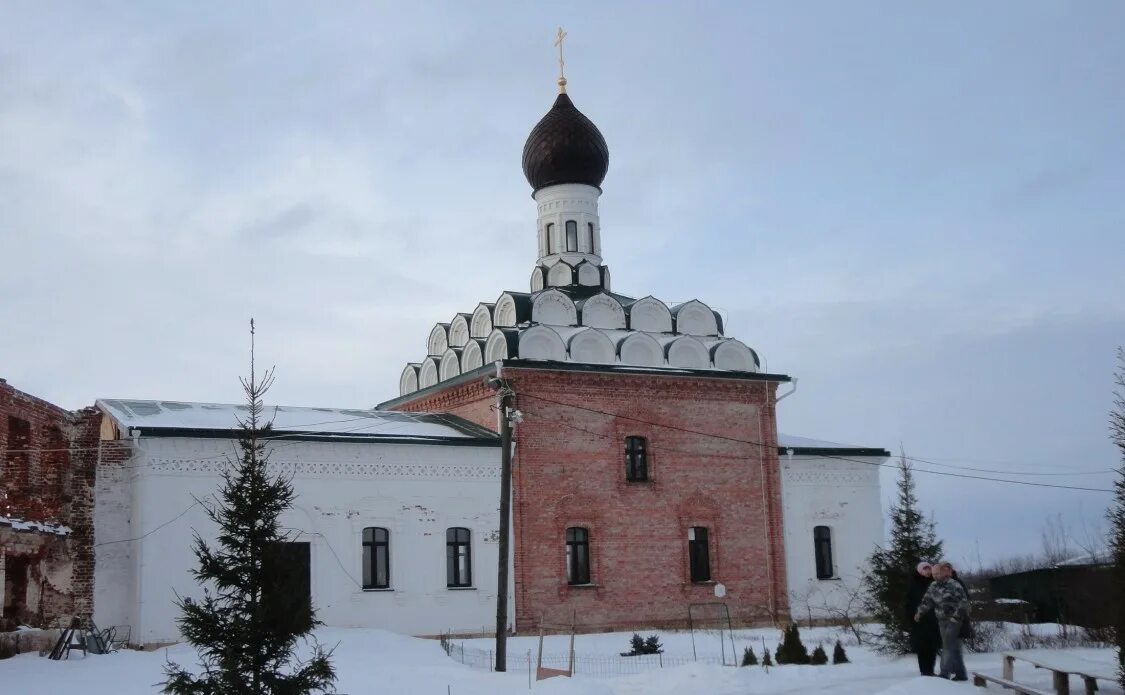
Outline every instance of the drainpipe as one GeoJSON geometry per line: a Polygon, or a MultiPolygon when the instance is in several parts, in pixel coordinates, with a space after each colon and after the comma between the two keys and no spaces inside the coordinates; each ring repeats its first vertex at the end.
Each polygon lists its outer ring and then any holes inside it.
{"type": "Polygon", "coordinates": [[[797,389],[798,379],[794,377],[790,383],[792,387],[789,391],[775,398],[775,405],[786,398],[792,395],[797,389]]]}

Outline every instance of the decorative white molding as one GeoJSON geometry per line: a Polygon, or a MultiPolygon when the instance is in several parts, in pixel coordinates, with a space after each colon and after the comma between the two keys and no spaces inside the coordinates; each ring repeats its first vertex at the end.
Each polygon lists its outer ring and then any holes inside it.
{"type": "MultiPolygon", "coordinates": [[[[267,467],[271,475],[281,475],[305,478],[340,478],[388,479],[483,480],[499,479],[499,466],[429,464],[425,463],[362,462],[352,461],[325,462],[271,461],[267,467]]],[[[140,467],[153,474],[184,474],[219,475],[230,465],[225,459],[154,458],[145,460],[140,467]]]]}
{"type": "Polygon", "coordinates": [[[463,315],[459,314],[454,317],[450,323],[448,342],[450,347],[464,347],[470,336],[469,325],[467,320],[463,315]]]}
{"type": "Polygon", "coordinates": [[[676,319],[675,329],[677,333],[701,336],[719,335],[717,321],[713,312],[707,305],[697,300],[692,300],[676,307],[673,311],[676,319]]]}
{"type": "Polygon", "coordinates": [[[566,295],[556,290],[548,290],[536,295],[532,307],[532,321],[542,324],[556,326],[574,326],[578,324],[576,307],[571,299],[566,295]]]}
{"type": "Polygon", "coordinates": [[[449,347],[448,336],[448,324],[437,323],[431,331],[427,341],[427,345],[428,355],[440,358],[449,347]]]}
{"type": "Polygon", "coordinates": [[[671,333],[673,329],[671,313],[667,305],[652,296],[648,296],[633,303],[629,308],[630,329],[658,333],[671,333]]]}
{"type": "Polygon", "coordinates": [[[612,341],[601,331],[593,328],[589,328],[571,336],[568,347],[568,353],[570,361],[581,363],[600,364],[613,364],[617,355],[612,341]]]}
{"type": "Polygon", "coordinates": [[[602,293],[588,298],[582,303],[581,325],[597,328],[622,330],[626,328],[626,317],[624,309],[618,301],[609,295],[602,293]]]}
{"type": "Polygon", "coordinates": [[[836,486],[845,485],[868,486],[878,486],[878,475],[871,472],[849,471],[825,471],[821,470],[811,471],[796,471],[783,469],[783,484],[805,486],[836,486]]]}
{"type": "Polygon", "coordinates": [[[473,313],[470,328],[470,337],[475,338],[487,338],[493,329],[491,311],[488,305],[482,303],[477,306],[473,313]]]}

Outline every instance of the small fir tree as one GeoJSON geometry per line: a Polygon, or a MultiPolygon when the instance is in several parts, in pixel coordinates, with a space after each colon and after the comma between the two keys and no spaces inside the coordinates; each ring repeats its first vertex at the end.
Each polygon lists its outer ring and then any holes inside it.
{"type": "Polygon", "coordinates": [[[643,654],[645,647],[645,639],[635,632],[630,639],[630,651],[620,654],[623,656],[631,656],[643,654]]]}
{"type": "Polygon", "coordinates": [[[245,418],[240,418],[239,461],[228,461],[217,503],[197,501],[218,528],[218,545],[210,545],[197,532],[193,549],[199,566],[192,573],[204,588],[202,601],[178,600],[180,632],[197,651],[202,670],[199,674],[170,662],[166,665],[163,692],[172,695],[303,695],[330,690],[336,678],[329,654],[311,639],[311,630],[318,622],[305,594],[292,590],[295,579],[281,570],[281,550],[287,538],[279,522],[280,515],[291,507],[296,495],[289,480],[268,475],[266,442],[272,426],[264,417],[263,397],[273,383],[272,369],[258,379],[253,360],[254,324],[251,320],[251,370],[249,378],[241,380],[248,406],[245,418]],[[311,658],[301,662],[295,653],[300,638],[313,642],[311,658]]]}
{"type": "Polygon", "coordinates": [[[778,647],[776,656],[778,665],[789,664],[804,665],[810,663],[810,657],[807,649],[801,640],[798,627],[794,622],[784,630],[782,643],[778,647]]]}
{"type": "Polygon", "coordinates": [[[869,560],[868,567],[862,579],[866,612],[884,628],[874,639],[877,650],[887,653],[905,654],[910,651],[909,631],[913,617],[905,615],[906,600],[915,566],[923,560],[934,560],[942,556],[942,542],[937,540],[933,522],[925,519],[919,510],[912,470],[903,452],[900,456],[900,472],[897,503],[890,508],[891,524],[890,542],[886,548],[876,548],[869,560]]]}
{"type": "Polygon", "coordinates": [[[769,652],[768,648],[763,647],[763,657],[761,663],[762,667],[772,667],[774,663],[771,657],[770,650],[769,652]]]}
{"type": "Polygon", "coordinates": [[[843,645],[838,639],[833,650],[832,662],[834,665],[850,663],[843,645]]]}
{"type": "MultiPolygon", "coordinates": [[[[1114,498],[1107,513],[1110,529],[1109,547],[1115,586],[1125,587],[1125,349],[1118,348],[1118,367],[1114,376],[1114,404],[1110,419],[1111,438],[1120,450],[1121,462],[1114,485],[1114,498]]],[[[1125,600],[1119,593],[1110,607],[1114,614],[1114,623],[1120,670],[1119,677],[1121,685],[1125,688],[1125,600]]]]}
{"type": "Polygon", "coordinates": [[[810,664],[816,666],[828,664],[828,657],[822,646],[818,644],[814,650],[810,658],[810,664]]]}
{"type": "Polygon", "coordinates": [[[659,654],[663,652],[662,645],[660,644],[657,634],[652,634],[644,640],[643,654],[659,654]]]}
{"type": "Polygon", "coordinates": [[[741,666],[745,667],[758,665],[758,660],[756,655],[752,648],[748,646],[744,650],[744,654],[742,659],[741,666]]]}

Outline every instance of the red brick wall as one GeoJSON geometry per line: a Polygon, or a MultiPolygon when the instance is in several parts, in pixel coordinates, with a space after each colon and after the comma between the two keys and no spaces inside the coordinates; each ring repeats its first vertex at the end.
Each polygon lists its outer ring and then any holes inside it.
{"type": "Polygon", "coordinates": [[[0,493],[0,501],[6,498],[7,514],[0,503],[0,514],[23,519],[54,521],[62,519],[68,498],[69,468],[69,444],[67,434],[70,423],[70,412],[11,387],[6,381],[0,380],[0,493]],[[23,423],[29,426],[24,432],[23,423]]]}
{"type": "MultiPolygon", "coordinates": [[[[514,492],[515,579],[517,628],[520,632],[572,624],[587,630],[679,626],[686,623],[689,604],[724,600],[737,623],[771,622],[785,611],[785,575],[774,403],[776,383],[747,380],[506,368],[503,375],[514,387],[517,407],[525,416],[515,429],[514,492]],[[579,525],[590,530],[592,587],[573,587],[566,585],[564,529],[579,525]],[[692,584],[687,555],[687,530],[694,525],[709,528],[712,580],[726,586],[727,596],[716,599],[713,584],[692,584]],[[624,477],[624,438],[634,434],[648,439],[650,483],[627,483],[624,477]]],[[[462,384],[399,406],[406,410],[448,411],[495,428],[494,394],[483,385],[462,384]]]]}
{"type": "Polygon", "coordinates": [[[28,581],[40,587],[41,597],[30,621],[48,625],[60,617],[75,616],[89,617],[93,613],[94,539],[93,519],[95,478],[99,459],[123,460],[129,456],[128,442],[108,442],[109,448],[103,455],[100,440],[101,413],[92,408],[73,413],[18,390],[0,379],[0,500],[5,500],[9,511],[0,510],[0,515],[21,519],[55,523],[70,528],[69,534],[62,536],[35,531],[16,531],[10,528],[0,539],[0,548],[7,556],[27,558],[30,562],[28,581]],[[23,421],[30,423],[30,437],[15,442],[8,424],[23,421]]]}

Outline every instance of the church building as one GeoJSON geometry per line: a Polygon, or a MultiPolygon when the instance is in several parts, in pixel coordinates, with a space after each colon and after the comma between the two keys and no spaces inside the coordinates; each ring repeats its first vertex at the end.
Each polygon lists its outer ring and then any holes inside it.
{"type": "Polygon", "coordinates": [[[861,563],[883,537],[878,468],[889,452],[781,436],[777,429],[777,403],[796,389],[790,376],[763,372],[757,352],[725,331],[721,315],[698,299],[670,305],[650,294],[616,292],[602,252],[603,227],[597,206],[609,165],[609,149],[601,132],[573,103],[560,76],[558,97],[525,141],[522,166],[536,205],[537,254],[527,292],[508,291],[435,325],[427,338],[425,356],[402,371],[399,397],[379,404],[379,409],[452,413],[486,427],[497,427],[496,395],[487,378],[497,377],[513,395],[519,421],[513,424],[513,505],[515,621],[518,632],[575,623],[579,629],[626,629],[632,626],[683,626],[691,605],[722,601],[736,623],[774,621],[793,610],[824,618],[843,605],[861,563]]]}

